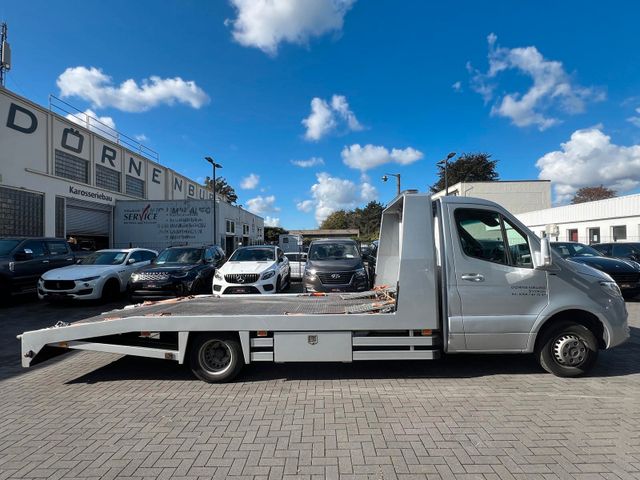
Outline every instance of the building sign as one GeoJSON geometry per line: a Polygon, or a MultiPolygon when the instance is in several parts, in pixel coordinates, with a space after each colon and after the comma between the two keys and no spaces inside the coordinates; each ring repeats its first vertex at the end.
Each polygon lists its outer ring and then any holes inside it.
{"type": "Polygon", "coordinates": [[[213,205],[212,201],[188,200],[177,200],[175,201],[157,201],[153,202],[139,201],[132,201],[116,202],[114,222],[115,245],[146,245],[157,248],[161,246],[178,245],[199,245],[213,243],[213,205]]]}
{"type": "Polygon", "coordinates": [[[69,194],[80,197],[86,199],[102,200],[111,203],[114,201],[113,197],[109,195],[99,191],[92,191],[81,188],[73,187],[75,186],[70,185],[68,191],[69,194]]]}

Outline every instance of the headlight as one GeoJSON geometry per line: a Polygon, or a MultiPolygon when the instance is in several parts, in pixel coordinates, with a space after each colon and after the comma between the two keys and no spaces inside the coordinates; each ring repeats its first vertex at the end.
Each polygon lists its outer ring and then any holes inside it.
{"type": "Polygon", "coordinates": [[[264,280],[271,278],[275,275],[275,270],[270,270],[263,273],[261,278],[264,280]]]}
{"type": "Polygon", "coordinates": [[[355,272],[356,277],[364,278],[367,276],[366,272],[364,268],[359,268],[361,269],[357,269],[355,272]]]}
{"type": "Polygon", "coordinates": [[[77,281],[84,282],[88,282],[96,280],[100,278],[99,276],[92,276],[94,277],[89,277],[80,279],[77,281]]]}
{"type": "Polygon", "coordinates": [[[622,295],[621,291],[619,287],[615,282],[601,281],[600,284],[605,291],[609,294],[616,297],[621,297],[622,295]]]}
{"type": "Polygon", "coordinates": [[[310,268],[312,269],[305,269],[304,274],[306,276],[310,276],[308,277],[315,276],[316,272],[316,269],[310,268]]]}
{"type": "Polygon", "coordinates": [[[175,278],[184,278],[189,275],[189,271],[184,271],[186,272],[176,272],[171,274],[172,277],[175,278]]]}
{"type": "Polygon", "coordinates": [[[219,280],[223,280],[223,276],[220,272],[219,270],[216,270],[214,275],[215,279],[219,280]]]}

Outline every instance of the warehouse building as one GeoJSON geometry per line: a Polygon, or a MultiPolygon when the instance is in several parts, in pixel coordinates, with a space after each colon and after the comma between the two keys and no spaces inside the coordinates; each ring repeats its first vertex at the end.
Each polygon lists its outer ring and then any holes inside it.
{"type": "MultiPolygon", "coordinates": [[[[113,212],[116,201],[129,200],[148,200],[213,199],[213,193],[196,182],[158,163],[156,154],[128,137],[93,123],[90,130],[51,109],[46,109],[0,86],[0,236],[31,236],[72,237],[94,248],[103,248],[113,245],[113,212]]],[[[262,218],[228,203],[220,196],[217,200],[217,231],[221,233],[216,243],[228,250],[243,244],[263,243],[264,223],[262,218]]]]}
{"type": "Polygon", "coordinates": [[[627,241],[640,241],[640,194],[635,194],[608,199],[527,212],[517,215],[518,219],[540,236],[547,231],[557,233],[551,235],[553,240],[562,241],[575,241],[588,244],[627,241]]]}

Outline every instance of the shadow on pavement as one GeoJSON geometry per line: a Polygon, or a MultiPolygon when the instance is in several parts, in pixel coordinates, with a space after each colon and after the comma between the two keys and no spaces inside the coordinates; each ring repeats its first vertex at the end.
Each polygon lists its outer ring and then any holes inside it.
{"type": "MultiPolygon", "coordinates": [[[[493,355],[476,355],[463,354],[447,356],[438,361],[385,361],[357,362],[349,364],[337,363],[297,363],[287,364],[257,363],[247,366],[238,378],[240,382],[283,380],[345,380],[435,378],[477,378],[498,375],[524,375],[539,374],[544,372],[532,355],[507,354],[493,355]]],[[[69,383],[94,383],[130,380],[195,380],[188,367],[171,361],[132,357],[123,357],[94,371],[70,381],[69,383]]],[[[632,327],[632,341],[609,351],[601,351],[597,364],[590,376],[595,378],[624,376],[640,373],[640,329],[632,327]]]]}

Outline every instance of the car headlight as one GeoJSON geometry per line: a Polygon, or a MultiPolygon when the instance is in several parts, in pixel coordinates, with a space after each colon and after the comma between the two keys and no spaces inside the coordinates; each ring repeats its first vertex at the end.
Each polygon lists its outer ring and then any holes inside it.
{"type": "Polygon", "coordinates": [[[93,277],[88,277],[77,280],[80,282],[88,282],[96,280],[100,278],[99,276],[91,276],[93,277]]]}
{"type": "Polygon", "coordinates": [[[365,270],[364,268],[360,268],[355,271],[355,276],[358,277],[362,278],[366,278],[367,275],[365,270]]]}
{"type": "Polygon", "coordinates": [[[220,272],[219,270],[216,270],[214,275],[215,279],[219,280],[223,280],[223,276],[220,272]]]}
{"type": "Polygon", "coordinates": [[[269,270],[262,274],[262,280],[265,280],[271,278],[275,275],[275,270],[269,270]]]}
{"type": "Polygon", "coordinates": [[[609,294],[615,297],[621,297],[622,295],[621,291],[619,287],[615,282],[614,282],[603,281],[599,282],[602,288],[609,294]]]}
{"type": "Polygon", "coordinates": [[[309,276],[310,277],[315,276],[316,272],[316,269],[310,268],[312,269],[305,269],[304,274],[305,276],[309,276]]]}
{"type": "Polygon", "coordinates": [[[189,272],[190,271],[186,271],[184,272],[176,272],[171,274],[172,277],[175,278],[184,278],[188,276],[189,272]]]}

